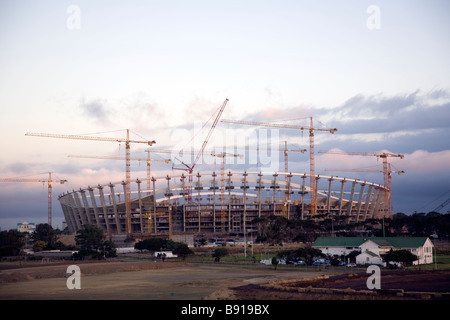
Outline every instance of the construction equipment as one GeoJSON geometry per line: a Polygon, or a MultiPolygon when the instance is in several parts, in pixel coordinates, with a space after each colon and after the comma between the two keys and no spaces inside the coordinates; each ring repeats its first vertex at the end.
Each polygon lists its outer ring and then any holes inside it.
{"type": "Polygon", "coordinates": [[[65,179],[58,180],[54,180],[53,181],[51,171],[47,174],[49,175],[48,179],[42,179],[20,178],[6,178],[0,179],[0,182],[5,182],[3,183],[12,182],[36,182],[47,183],[48,191],[48,223],[51,227],[52,223],[52,182],[56,182],[62,184],[69,181],[65,179]]]}
{"type": "MultiPolygon", "coordinates": [[[[288,169],[288,152],[299,152],[304,153],[308,150],[306,149],[288,149],[287,146],[287,141],[285,141],[284,145],[285,145],[283,149],[275,148],[264,148],[258,147],[254,148],[250,148],[248,149],[255,150],[266,150],[283,151],[284,153],[285,168],[285,172],[289,172],[288,169]]],[[[224,120],[224,122],[227,121],[229,120],[224,120]]]]}
{"type": "Polygon", "coordinates": [[[219,110],[215,119],[205,139],[192,164],[190,165],[187,164],[183,162],[181,162],[186,168],[181,169],[179,168],[175,168],[175,169],[188,171],[189,175],[189,187],[187,188],[188,202],[192,202],[192,190],[191,186],[192,180],[192,175],[194,168],[196,165],[198,161],[203,154],[205,148],[218,122],[229,100],[230,99],[225,99],[225,100],[219,109],[219,110]]]}
{"type": "Polygon", "coordinates": [[[233,154],[222,152],[218,153],[212,152],[211,155],[217,157],[222,158],[221,169],[221,177],[220,181],[221,185],[221,205],[223,209],[223,202],[225,197],[224,196],[225,186],[224,169],[225,157],[233,157],[237,158],[238,157],[242,158],[243,156],[244,155],[237,154],[233,154]]]}
{"type": "MultiPolygon", "coordinates": [[[[151,186],[150,187],[151,180],[150,182],[151,176],[151,161],[163,162],[168,163],[172,161],[171,159],[154,159],[150,158],[150,150],[145,150],[148,154],[147,158],[130,157],[131,162],[132,161],[146,161],[147,165],[147,190],[150,190],[151,186]]],[[[125,157],[117,156],[104,156],[82,155],[68,155],[68,157],[75,158],[82,158],[101,159],[122,160],[126,160],[126,158],[125,157]]]]}
{"type": "Polygon", "coordinates": [[[450,198],[449,198],[433,210],[431,211],[438,212],[442,209],[447,205],[450,203],[450,198]]]}
{"type": "MultiPolygon", "coordinates": [[[[398,157],[403,160],[404,155],[398,154],[394,154],[386,152],[347,152],[336,150],[331,150],[329,151],[319,151],[319,153],[331,154],[342,155],[347,155],[370,156],[374,156],[383,160],[383,177],[384,187],[388,190],[385,194],[385,204],[387,208],[387,213],[388,217],[392,218],[393,214],[392,197],[392,190],[391,180],[390,176],[392,172],[390,168],[390,164],[389,164],[387,159],[390,157],[398,157]]],[[[399,171],[398,174],[404,173],[404,171],[399,171]]]]}
{"type": "Polygon", "coordinates": [[[151,146],[156,143],[154,140],[150,141],[135,140],[131,140],[129,136],[129,129],[126,129],[126,139],[120,138],[98,137],[93,136],[75,135],[52,134],[44,133],[26,133],[25,136],[34,136],[52,138],[70,139],[81,140],[99,141],[112,142],[125,143],[126,148],[126,157],[125,155],[126,165],[125,193],[126,215],[126,232],[127,234],[131,233],[131,201],[130,178],[130,144],[135,143],[146,144],[151,146]]]}
{"type": "MultiPolygon", "coordinates": [[[[325,131],[329,132],[333,134],[338,130],[335,128],[332,129],[314,128],[313,123],[313,119],[314,118],[310,117],[310,127],[304,126],[274,123],[270,122],[258,122],[250,121],[228,120],[223,120],[220,122],[235,124],[242,124],[246,125],[259,126],[281,128],[304,130],[309,130],[310,144],[310,184],[311,190],[315,190],[316,188],[315,166],[314,145],[314,131],[325,131]]],[[[316,214],[317,208],[316,192],[311,192],[311,206],[310,210],[312,218],[316,214]]]]}
{"type": "MultiPolygon", "coordinates": [[[[306,149],[288,149],[287,145],[287,141],[284,141],[284,149],[272,148],[262,148],[258,147],[254,148],[250,148],[248,149],[255,150],[266,150],[283,151],[284,153],[284,160],[285,172],[289,173],[288,157],[288,153],[291,152],[299,152],[304,153],[308,150],[306,149]]],[[[288,174],[285,175],[285,180],[286,186],[288,185],[288,181],[289,179],[288,174]]],[[[284,197],[284,198],[285,203],[287,199],[287,195],[285,192],[284,197]]]]}

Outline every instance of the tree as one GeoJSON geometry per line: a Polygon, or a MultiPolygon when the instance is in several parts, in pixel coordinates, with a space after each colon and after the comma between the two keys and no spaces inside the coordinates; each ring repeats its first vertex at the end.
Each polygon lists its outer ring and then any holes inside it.
{"type": "Polygon", "coordinates": [[[384,255],[383,259],[389,264],[390,261],[396,262],[400,262],[403,264],[409,265],[413,263],[412,262],[418,260],[417,256],[413,254],[408,250],[403,249],[399,250],[395,250],[395,251],[391,249],[388,253],[384,255]]]}
{"type": "Polygon", "coordinates": [[[100,249],[102,245],[105,237],[103,230],[94,225],[84,225],[83,229],[77,231],[75,238],[77,245],[79,245],[81,249],[88,250],[95,250],[100,249]]]}
{"type": "Polygon", "coordinates": [[[146,239],[138,242],[134,245],[135,249],[140,250],[158,251],[163,249],[167,249],[172,245],[173,241],[169,242],[171,240],[168,240],[160,238],[149,238],[151,239],[146,239]]]}
{"type": "Polygon", "coordinates": [[[7,231],[0,231],[0,256],[13,256],[18,255],[25,244],[25,234],[20,232],[16,230],[11,230],[7,231]]]}
{"type": "Polygon", "coordinates": [[[187,256],[194,253],[187,245],[187,244],[179,242],[176,247],[173,251],[173,253],[182,258],[182,260],[185,260],[187,256]]]}
{"type": "Polygon", "coordinates": [[[115,244],[111,241],[107,240],[103,242],[102,247],[102,252],[101,252],[103,257],[108,258],[116,257],[117,255],[117,251],[115,247],[115,244]]]}
{"type": "Polygon", "coordinates": [[[213,253],[212,255],[215,259],[215,262],[220,262],[220,259],[223,257],[228,255],[229,254],[227,249],[225,248],[216,248],[213,253]]]}
{"type": "Polygon", "coordinates": [[[55,246],[57,241],[57,234],[56,230],[54,230],[52,226],[46,223],[41,223],[36,226],[36,228],[31,237],[34,241],[43,241],[47,243],[46,247],[41,249],[54,249],[55,246]]]}
{"type": "Polygon", "coordinates": [[[76,242],[80,249],[75,258],[79,258],[90,257],[100,259],[115,256],[116,252],[114,246],[114,244],[110,241],[104,241],[105,237],[104,233],[102,229],[94,225],[84,225],[83,229],[77,231],[77,235],[75,237],[76,242]]]}
{"type": "Polygon", "coordinates": [[[33,250],[34,252],[38,252],[43,250],[47,247],[48,243],[45,241],[38,240],[40,241],[36,241],[33,245],[33,250]]]}
{"type": "Polygon", "coordinates": [[[280,262],[278,258],[277,257],[273,257],[271,261],[271,264],[274,266],[275,270],[276,270],[279,263],[280,262]]]}
{"type": "Polygon", "coordinates": [[[310,247],[304,247],[306,248],[301,248],[294,250],[286,250],[282,251],[277,254],[277,258],[285,260],[287,264],[302,261],[309,265],[313,263],[314,259],[318,257],[322,257],[326,256],[321,252],[321,250],[310,247]]]}

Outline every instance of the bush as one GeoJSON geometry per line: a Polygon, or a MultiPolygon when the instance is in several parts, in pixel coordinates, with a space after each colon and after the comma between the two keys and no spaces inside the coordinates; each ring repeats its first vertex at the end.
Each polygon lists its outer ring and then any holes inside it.
{"type": "Polygon", "coordinates": [[[221,247],[215,249],[212,255],[215,259],[215,262],[220,262],[220,260],[223,256],[227,256],[229,254],[228,249],[221,247]]]}

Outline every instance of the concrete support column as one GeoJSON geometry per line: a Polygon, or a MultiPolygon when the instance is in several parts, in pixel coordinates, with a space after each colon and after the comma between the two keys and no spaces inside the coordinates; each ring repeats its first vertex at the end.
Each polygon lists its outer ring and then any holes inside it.
{"type": "Polygon", "coordinates": [[[106,202],[104,194],[103,187],[99,185],[98,186],[99,193],[100,195],[100,199],[103,211],[103,214],[105,221],[107,232],[110,236],[112,234],[111,232],[111,228],[107,209],[106,202]]]}
{"type": "Polygon", "coordinates": [[[263,174],[261,173],[262,172],[258,173],[258,187],[257,185],[258,191],[258,217],[261,217],[261,200],[262,202],[261,194],[263,186],[262,185],[262,178],[263,174]]]}
{"type": "Polygon", "coordinates": [[[185,183],[186,175],[185,177],[184,172],[181,177],[182,187],[182,192],[181,190],[183,197],[183,232],[187,231],[186,230],[186,206],[185,183]]]}
{"type": "Polygon", "coordinates": [[[215,172],[213,172],[212,175],[213,179],[212,186],[211,185],[213,192],[213,229],[213,233],[217,232],[216,231],[216,176],[217,176],[215,172]]]}
{"type": "Polygon", "coordinates": [[[363,221],[365,221],[367,217],[368,212],[372,197],[373,191],[373,186],[371,183],[369,186],[369,189],[366,195],[365,200],[363,212],[364,213],[363,217],[363,221]]]}
{"type": "Polygon", "coordinates": [[[94,189],[90,187],[88,187],[88,189],[91,201],[92,207],[93,207],[94,215],[96,223],[97,226],[103,229],[105,229],[100,220],[99,217],[98,207],[96,202],[94,193],[94,189]]]}
{"type": "Polygon", "coordinates": [[[372,206],[370,211],[369,218],[379,218],[378,215],[378,210],[380,198],[380,193],[381,195],[380,189],[381,191],[380,187],[375,187],[374,198],[373,196],[372,202],[372,206]]]}
{"type": "Polygon", "coordinates": [[[317,197],[319,185],[319,181],[320,177],[318,174],[316,177],[314,177],[315,180],[313,193],[314,193],[313,199],[316,199],[316,201],[313,203],[311,203],[311,206],[315,206],[315,208],[312,208],[312,212],[315,212],[317,215],[317,199],[318,199],[317,197]]]}
{"type": "Polygon", "coordinates": [[[200,173],[197,173],[196,178],[197,176],[197,186],[194,188],[198,191],[197,195],[198,207],[198,232],[202,231],[201,230],[201,193],[202,187],[200,181],[201,176],[200,173]]]}
{"type": "Polygon", "coordinates": [[[347,209],[347,223],[349,223],[350,222],[353,205],[353,201],[355,190],[356,185],[356,181],[353,181],[352,183],[351,192],[348,204],[349,204],[348,208],[347,209]]]}
{"type": "Polygon", "coordinates": [[[365,183],[361,183],[360,191],[359,191],[357,207],[356,218],[355,222],[359,222],[360,212],[361,212],[362,200],[364,192],[365,186],[366,185],[365,183]]]}
{"type": "Polygon", "coordinates": [[[116,224],[117,233],[120,234],[122,234],[122,230],[121,225],[120,218],[118,210],[116,198],[115,196],[114,185],[110,183],[109,185],[111,194],[111,201],[113,206],[113,210],[115,218],[116,224]]]}
{"type": "Polygon", "coordinates": [[[81,225],[87,224],[87,220],[85,215],[84,214],[84,210],[83,206],[82,206],[77,192],[75,190],[73,193],[73,197],[76,208],[76,210],[77,210],[81,225]]]}
{"type": "Polygon", "coordinates": [[[332,187],[333,177],[332,177],[328,179],[329,183],[329,187],[327,197],[327,213],[331,212],[330,211],[330,205],[331,197],[332,187]]]}
{"type": "Polygon", "coordinates": [[[156,180],[153,176],[151,180],[152,181],[153,193],[153,216],[151,217],[153,225],[154,225],[154,229],[155,235],[157,232],[157,223],[156,206],[156,180]]]}
{"type": "Polygon", "coordinates": [[[77,231],[76,223],[73,214],[74,216],[70,203],[70,198],[71,198],[70,194],[66,194],[68,195],[63,195],[60,199],[60,201],[64,214],[68,227],[70,233],[73,233],[77,231]]]}
{"type": "Polygon", "coordinates": [[[285,192],[287,192],[287,196],[286,197],[287,203],[285,203],[287,210],[287,219],[290,219],[290,206],[292,197],[292,193],[291,180],[293,176],[292,174],[288,174],[287,177],[287,187],[285,192]]]}
{"type": "Polygon", "coordinates": [[[85,210],[86,217],[87,219],[87,223],[89,224],[93,224],[92,221],[91,217],[89,204],[85,192],[86,194],[85,190],[81,190],[80,188],[80,191],[83,203],[85,210]]]}
{"type": "Polygon", "coordinates": [[[74,196],[75,191],[73,191],[73,192],[69,194],[69,198],[70,206],[72,212],[72,216],[76,226],[76,230],[80,230],[82,227],[82,225],[78,210],[78,208],[75,201],[74,196]]]}
{"type": "MultiPolygon", "coordinates": [[[[243,202],[244,206],[243,215],[243,222],[244,236],[244,240],[246,243],[246,237],[247,233],[246,222],[247,211],[246,200],[247,180],[248,173],[244,172],[243,177],[243,202]]],[[[246,248],[246,244],[245,243],[245,248],[246,248]]]]}
{"type": "Polygon", "coordinates": [[[228,216],[228,230],[229,232],[232,231],[232,225],[231,208],[231,191],[234,187],[231,180],[232,174],[230,170],[227,175],[228,177],[228,216]]]}
{"type": "Polygon", "coordinates": [[[345,184],[346,182],[345,177],[341,182],[341,189],[339,201],[339,209],[338,216],[341,216],[342,212],[343,203],[344,197],[345,184]]]}
{"type": "Polygon", "coordinates": [[[301,220],[304,220],[304,216],[305,206],[304,196],[306,192],[306,187],[305,182],[306,178],[306,174],[305,173],[302,177],[302,188],[300,192],[301,194],[301,201],[302,205],[301,212],[301,220]]]}
{"type": "Polygon", "coordinates": [[[144,234],[143,214],[142,209],[142,203],[141,186],[141,180],[137,179],[136,178],[136,182],[138,187],[138,196],[139,210],[140,226],[140,230],[141,234],[144,234]]]}
{"type": "Polygon", "coordinates": [[[276,173],[274,174],[273,175],[274,179],[273,181],[273,185],[270,187],[273,188],[273,202],[272,200],[273,206],[273,213],[275,216],[276,210],[276,203],[277,205],[276,196],[276,191],[278,186],[277,183],[277,178],[278,174],[276,173]]]}

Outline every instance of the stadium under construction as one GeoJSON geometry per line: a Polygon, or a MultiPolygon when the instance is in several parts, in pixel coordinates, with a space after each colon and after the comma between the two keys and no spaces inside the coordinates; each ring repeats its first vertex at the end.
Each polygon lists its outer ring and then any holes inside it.
{"type": "Polygon", "coordinates": [[[138,237],[167,236],[199,233],[218,238],[231,235],[242,236],[256,234],[257,225],[251,222],[255,219],[272,215],[284,217],[288,219],[312,219],[337,218],[344,219],[348,223],[360,222],[372,218],[380,218],[388,216],[390,194],[385,186],[360,180],[328,176],[281,172],[244,172],[223,171],[219,172],[204,172],[140,179],[130,182],[130,198],[126,199],[126,182],[100,184],[94,187],[87,187],[60,195],[59,199],[70,232],[75,232],[87,224],[94,224],[101,228],[109,235],[134,235],[138,237]]]}

